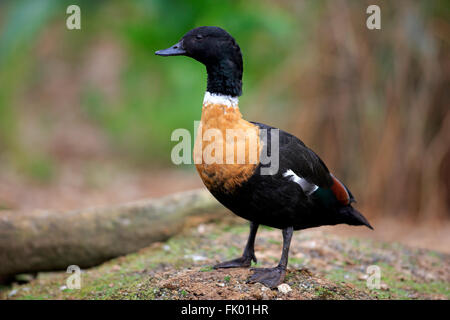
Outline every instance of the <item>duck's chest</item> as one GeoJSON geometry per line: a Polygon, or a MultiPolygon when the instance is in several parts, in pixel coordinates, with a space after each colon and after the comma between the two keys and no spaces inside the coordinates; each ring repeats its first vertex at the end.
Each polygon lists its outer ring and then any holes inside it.
{"type": "Polygon", "coordinates": [[[202,115],[201,122],[198,128],[194,149],[194,161],[198,172],[205,185],[209,190],[230,193],[252,176],[259,164],[262,147],[262,143],[259,137],[259,127],[242,119],[242,115],[237,107],[223,105],[221,104],[204,104],[202,111],[202,115]]]}

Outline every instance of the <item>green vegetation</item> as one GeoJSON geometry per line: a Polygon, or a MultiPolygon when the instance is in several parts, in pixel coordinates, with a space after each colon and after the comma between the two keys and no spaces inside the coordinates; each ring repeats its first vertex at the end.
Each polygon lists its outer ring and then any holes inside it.
{"type": "Polygon", "coordinates": [[[206,272],[211,271],[213,270],[213,266],[207,266],[203,267],[199,270],[202,272],[206,272]]]}
{"type": "Polygon", "coordinates": [[[317,287],[315,292],[318,298],[326,300],[331,299],[335,296],[335,292],[327,288],[321,287],[317,287]]]}

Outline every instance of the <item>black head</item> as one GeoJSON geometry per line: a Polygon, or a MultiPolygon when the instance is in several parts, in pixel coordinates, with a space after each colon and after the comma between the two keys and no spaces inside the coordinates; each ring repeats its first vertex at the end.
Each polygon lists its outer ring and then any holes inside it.
{"type": "Polygon", "coordinates": [[[242,86],[242,76],[243,68],[242,55],[239,46],[231,35],[224,30],[218,27],[205,26],[193,29],[186,33],[178,43],[167,49],[156,51],[155,54],[162,56],[173,56],[182,55],[190,57],[202,63],[206,66],[208,75],[208,83],[207,90],[212,93],[222,94],[234,96],[241,96],[242,86]]]}

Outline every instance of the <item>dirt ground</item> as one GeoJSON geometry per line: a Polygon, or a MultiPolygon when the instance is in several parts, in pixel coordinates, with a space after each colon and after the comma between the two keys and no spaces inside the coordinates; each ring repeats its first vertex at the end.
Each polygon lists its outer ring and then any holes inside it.
{"type": "Polygon", "coordinates": [[[240,300],[257,299],[255,300],[268,299],[299,300],[322,299],[332,298],[337,299],[373,299],[370,295],[350,284],[337,284],[323,278],[313,275],[308,269],[290,270],[287,274],[287,282],[291,284],[288,288],[289,292],[283,292],[280,290],[271,290],[263,285],[258,283],[250,285],[246,283],[252,272],[248,269],[213,270],[201,271],[202,268],[197,267],[188,270],[178,271],[166,271],[159,276],[163,279],[156,283],[160,288],[157,292],[156,298],[185,299],[199,299],[218,300],[223,299],[240,300]],[[295,287],[301,287],[305,290],[299,290],[295,287]]]}
{"type": "MultiPolygon", "coordinates": [[[[284,291],[280,289],[272,290],[260,284],[246,283],[252,270],[246,269],[213,270],[211,266],[220,261],[237,257],[241,254],[248,234],[248,225],[239,219],[231,218],[224,221],[192,227],[163,243],[157,243],[136,253],[114,259],[97,267],[84,270],[81,275],[81,290],[68,289],[66,281],[69,276],[66,272],[41,273],[29,282],[31,275],[22,275],[22,281],[0,289],[0,299],[211,299],[450,299],[450,255],[435,251],[413,248],[394,242],[389,243],[368,239],[333,235],[321,229],[312,229],[295,233],[292,241],[287,276],[285,280],[284,291]],[[366,269],[370,266],[376,266],[380,272],[380,287],[370,289],[367,285],[369,274],[366,269]]],[[[282,237],[279,230],[263,227],[258,233],[256,243],[257,268],[275,266],[280,257],[282,237]]]]}

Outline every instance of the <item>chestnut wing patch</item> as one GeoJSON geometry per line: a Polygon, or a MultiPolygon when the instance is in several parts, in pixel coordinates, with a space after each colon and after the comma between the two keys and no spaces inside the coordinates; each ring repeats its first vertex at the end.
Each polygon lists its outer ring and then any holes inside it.
{"type": "Polygon", "coordinates": [[[333,185],[332,183],[331,189],[333,193],[340,204],[344,205],[349,205],[351,201],[351,198],[349,193],[346,188],[334,175],[330,174],[333,180],[333,185]]]}

